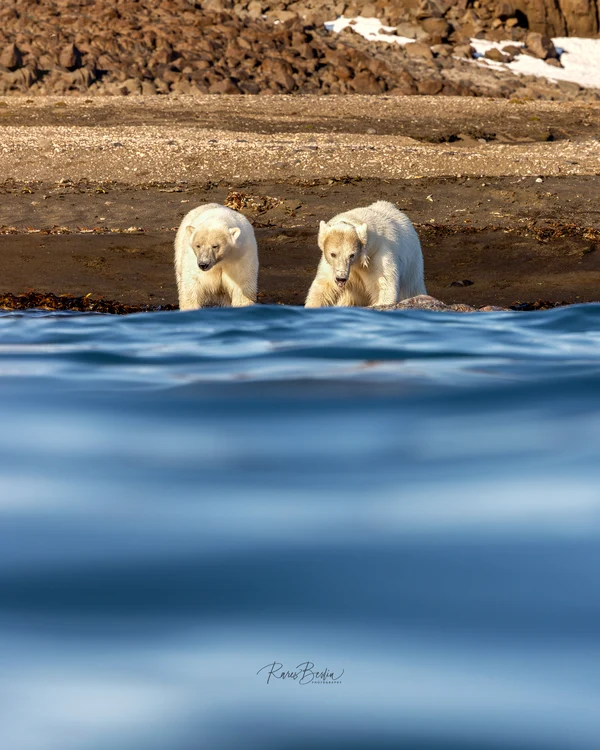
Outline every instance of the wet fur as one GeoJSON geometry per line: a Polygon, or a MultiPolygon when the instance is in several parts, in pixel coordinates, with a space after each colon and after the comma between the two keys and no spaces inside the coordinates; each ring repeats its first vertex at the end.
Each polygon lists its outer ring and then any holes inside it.
{"type": "Polygon", "coordinates": [[[326,223],[322,222],[319,233],[319,244],[322,254],[315,279],[309,291],[306,301],[306,307],[335,306],[373,306],[394,304],[403,299],[426,293],[423,275],[423,258],[419,240],[410,220],[391,203],[380,201],[366,207],[355,209],[338,215],[326,223]],[[341,288],[337,286],[335,272],[344,274],[348,264],[343,257],[349,253],[356,253],[350,265],[346,284],[341,288]],[[337,251],[335,260],[330,256],[333,250],[337,251]]]}
{"type": "Polygon", "coordinates": [[[255,303],[257,291],[258,257],[254,229],[243,215],[224,206],[212,202],[195,208],[184,217],[175,238],[175,267],[180,309],[187,310],[215,306],[246,306],[255,303]],[[201,227],[214,232],[221,240],[235,227],[240,228],[239,238],[228,243],[217,263],[207,271],[199,270],[197,257],[192,246],[194,231],[201,227]]]}

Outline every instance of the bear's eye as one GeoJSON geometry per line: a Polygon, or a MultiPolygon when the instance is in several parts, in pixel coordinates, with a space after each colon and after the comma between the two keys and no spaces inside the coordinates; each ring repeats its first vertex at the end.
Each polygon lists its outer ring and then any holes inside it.
{"type": "Polygon", "coordinates": [[[350,254],[349,259],[352,260],[354,259],[355,255],[355,253],[351,253],[353,254],[350,254]]]}
{"type": "Polygon", "coordinates": [[[335,258],[337,257],[337,254],[335,253],[330,253],[330,257],[335,258]]]}
{"type": "Polygon", "coordinates": [[[217,245],[213,245],[212,248],[214,250],[218,249],[219,246],[217,245]]]}

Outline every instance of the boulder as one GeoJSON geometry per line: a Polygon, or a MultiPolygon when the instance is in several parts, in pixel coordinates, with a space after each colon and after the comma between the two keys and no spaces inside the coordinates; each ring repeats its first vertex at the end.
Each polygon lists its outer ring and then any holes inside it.
{"type": "Polygon", "coordinates": [[[355,93],[366,95],[374,95],[382,93],[384,89],[384,85],[379,81],[375,77],[370,71],[362,71],[355,76],[350,83],[351,86],[355,93]]]}
{"type": "Polygon", "coordinates": [[[512,57],[503,53],[503,52],[496,48],[493,48],[486,51],[484,57],[495,62],[503,63],[507,63],[512,61],[512,57]]]}
{"type": "Polygon", "coordinates": [[[416,58],[429,59],[433,59],[434,56],[429,46],[420,42],[415,42],[406,45],[405,50],[408,57],[416,58]]]}
{"type": "Polygon", "coordinates": [[[208,90],[210,94],[239,94],[241,93],[238,87],[234,81],[230,78],[226,78],[211,85],[208,90]]]}
{"type": "Polygon", "coordinates": [[[526,50],[533,56],[543,60],[550,58],[558,58],[558,54],[554,45],[554,44],[550,38],[537,32],[528,32],[526,39],[526,50]]]}
{"type": "Polygon", "coordinates": [[[81,66],[82,57],[79,49],[73,44],[69,44],[60,51],[58,59],[58,63],[60,67],[69,71],[75,70],[81,66]]]}
{"type": "Polygon", "coordinates": [[[453,54],[457,57],[467,59],[472,59],[476,50],[469,44],[459,44],[454,47],[453,54]]]}
{"type": "Polygon", "coordinates": [[[443,40],[447,38],[451,30],[449,23],[443,18],[435,18],[431,17],[423,20],[422,25],[423,29],[431,36],[440,36],[443,40]]]}
{"type": "Polygon", "coordinates": [[[522,52],[522,48],[515,45],[506,45],[501,48],[501,50],[503,53],[510,56],[514,58],[522,52]]]}
{"type": "Polygon", "coordinates": [[[267,80],[271,83],[276,83],[285,91],[294,91],[296,84],[293,75],[293,68],[287,63],[280,59],[266,58],[261,65],[261,70],[267,80]]]}
{"type": "Polygon", "coordinates": [[[417,87],[419,94],[424,95],[432,96],[437,94],[441,92],[443,87],[442,79],[427,78],[422,80],[417,83],[417,87]]]}
{"type": "Polygon", "coordinates": [[[581,90],[581,86],[574,82],[562,80],[557,82],[559,89],[566,93],[573,94],[577,94],[581,90]]]}
{"type": "Polygon", "coordinates": [[[495,11],[495,15],[500,19],[504,21],[510,18],[515,16],[516,9],[513,3],[508,0],[500,0],[497,5],[495,11]]]}
{"type": "Polygon", "coordinates": [[[22,55],[16,44],[12,43],[5,47],[0,55],[0,70],[14,71],[21,67],[23,63],[22,55]]]}

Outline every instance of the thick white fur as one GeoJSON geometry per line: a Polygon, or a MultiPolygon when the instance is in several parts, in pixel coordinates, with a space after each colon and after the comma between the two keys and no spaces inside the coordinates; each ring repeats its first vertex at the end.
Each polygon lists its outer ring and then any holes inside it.
{"type": "Polygon", "coordinates": [[[222,205],[211,203],[192,209],[183,219],[175,238],[175,267],[180,310],[188,310],[208,306],[232,306],[237,307],[251,305],[255,302],[257,291],[258,259],[257,247],[253,227],[243,215],[222,205]],[[200,270],[198,264],[208,252],[213,267],[206,271],[200,270]]]}
{"type": "Polygon", "coordinates": [[[316,276],[310,288],[306,301],[306,307],[337,306],[369,306],[390,305],[413,296],[425,294],[423,258],[419,239],[409,218],[389,202],[379,201],[366,207],[358,208],[339,214],[326,223],[321,221],[318,243],[322,253],[316,276]],[[338,275],[347,276],[347,282],[341,287],[335,282],[338,275]]]}

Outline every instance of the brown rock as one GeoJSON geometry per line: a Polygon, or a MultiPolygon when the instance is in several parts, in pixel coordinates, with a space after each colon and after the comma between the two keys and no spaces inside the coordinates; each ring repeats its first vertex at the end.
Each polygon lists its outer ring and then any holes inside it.
{"type": "Polygon", "coordinates": [[[285,91],[293,91],[296,86],[293,75],[293,71],[290,65],[284,61],[279,59],[268,58],[263,61],[261,68],[262,72],[269,83],[276,83],[285,91]]]}
{"type": "Polygon", "coordinates": [[[484,57],[496,62],[503,63],[507,63],[513,60],[511,56],[503,54],[499,49],[493,48],[486,51],[484,57]]]}
{"type": "Polygon", "coordinates": [[[384,89],[384,85],[378,81],[370,71],[363,71],[358,73],[350,83],[351,87],[357,94],[370,95],[380,94],[384,89]]]}
{"type": "Polygon", "coordinates": [[[416,39],[419,31],[420,27],[413,23],[405,22],[398,25],[396,29],[397,35],[403,37],[412,39],[416,39]]]}
{"type": "Polygon", "coordinates": [[[436,0],[422,0],[416,14],[416,19],[435,18],[441,18],[444,14],[445,10],[444,5],[436,0]]]}
{"type": "Polygon", "coordinates": [[[417,93],[417,88],[415,79],[407,71],[403,70],[398,72],[394,79],[394,84],[391,88],[390,94],[395,95],[413,95],[417,93]]]}
{"type": "Polygon", "coordinates": [[[59,65],[66,70],[73,71],[81,66],[81,53],[77,47],[73,44],[69,44],[61,50],[58,60],[59,65]]]}
{"type": "Polygon", "coordinates": [[[432,36],[438,36],[445,40],[452,29],[449,24],[444,18],[427,18],[422,21],[422,26],[425,31],[432,36]]]}
{"type": "Polygon", "coordinates": [[[142,95],[148,96],[149,95],[155,95],[158,93],[156,87],[153,82],[149,81],[142,81],[142,95]]]}
{"type": "Polygon", "coordinates": [[[571,94],[577,94],[581,90],[581,86],[574,82],[561,80],[557,82],[558,86],[563,92],[571,94]]]}
{"type": "Polygon", "coordinates": [[[460,44],[455,46],[453,51],[455,56],[462,58],[468,59],[472,59],[475,52],[475,49],[469,44],[460,44]]]}
{"type": "Polygon", "coordinates": [[[127,89],[128,94],[133,95],[142,94],[142,85],[140,80],[136,78],[130,78],[123,82],[123,87],[127,89]]]}
{"type": "Polygon", "coordinates": [[[408,57],[417,58],[433,59],[433,54],[429,46],[425,44],[419,42],[415,42],[406,45],[405,50],[408,57]]]}
{"type": "Polygon", "coordinates": [[[22,55],[17,45],[13,43],[6,46],[0,55],[0,68],[12,71],[16,70],[22,66],[22,55]]]}
{"type": "Polygon", "coordinates": [[[279,24],[286,25],[291,25],[298,20],[298,16],[295,12],[291,11],[277,9],[268,13],[269,20],[275,20],[279,22],[279,24]]]}
{"type": "Polygon", "coordinates": [[[499,19],[505,20],[514,16],[516,11],[515,7],[510,0],[501,0],[496,7],[495,14],[499,19]]]}
{"type": "Polygon", "coordinates": [[[514,58],[522,52],[522,48],[515,45],[507,45],[501,48],[501,50],[503,53],[508,55],[514,58]]]}
{"type": "Polygon", "coordinates": [[[210,94],[240,94],[239,88],[231,78],[227,78],[212,84],[208,89],[210,94]]]}
{"type": "Polygon", "coordinates": [[[550,58],[558,58],[558,54],[552,40],[548,37],[536,32],[528,32],[526,39],[526,48],[533,56],[544,60],[550,58]]]}
{"type": "Polygon", "coordinates": [[[419,94],[428,96],[435,95],[441,92],[443,85],[441,79],[428,78],[418,82],[417,86],[419,94]]]}
{"type": "Polygon", "coordinates": [[[432,45],[431,50],[437,57],[441,57],[446,58],[451,56],[453,51],[451,46],[447,44],[440,44],[436,45],[432,45]]]}

